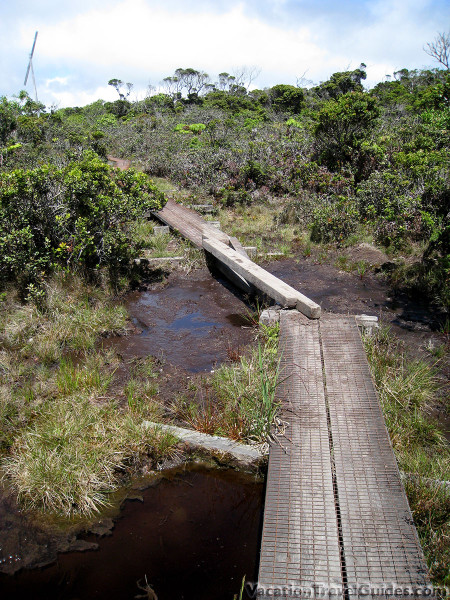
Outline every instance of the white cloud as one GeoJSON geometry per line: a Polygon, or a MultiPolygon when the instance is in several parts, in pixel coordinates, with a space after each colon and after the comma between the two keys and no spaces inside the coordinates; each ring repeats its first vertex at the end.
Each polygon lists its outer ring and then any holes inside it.
{"type": "Polygon", "coordinates": [[[108,86],[101,86],[89,92],[76,89],[63,91],[48,89],[46,91],[47,101],[47,105],[54,105],[59,108],[66,107],[84,106],[92,103],[100,99],[107,101],[112,101],[117,99],[117,93],[108,86]]]}
{"type": "Polygon", "coordinates": [[[69,81],[69,77],[52,77],[54,78],[47,79],[45,82],[46,89],[47,88],[51,87],[55,83],[60,85],[63,86],[67,85],[69,81]]]}
{"type": "MultiPolygon", "coordinates": [[[[362,60],[369,66],[366,84],[373,85],[387,74],[404,67],[419,68],[431,63],[422,50],[423,44],[432,39],[448,11],[441,0],[371,0],[336,3],[326,0],[316,4],[313,0],[262,0],[192,1],[188,3],[178,0],[96,0],[90,9],[88,0],[84,0],[77,14],[73,7],[66,19],[49,21],[44,14],[16,20],[21,35],[13,35],[17,48],[23,48],[22,72],[35,30],[40,30],[34,64],[39,94],[45,88],[51,96],[41,97],[46,104],[56,99],[65,104],[74,98],[79,105],[84,97],[91,98],[99,89],[108,90],[105,99],[118,98],[110,87],[97,88],[113,77],[132,82],[142,91],[149,82],[155,85],[179,67],[192,67],[204,70],[214,76],[223,71],[232,72],[237,65],[255,65],[261,68],[261,74],[254,83],[258,88],[279,83],[295,83],[297,77],[303,74],[316,83],[327,79],[333,72],[356,68],[362,60]]],[[[21,84],[15,71],[11,70],[3,79],[12,91],[21,84]]]]}
{"type": "MultiPolygon", "coordinates": [[[[56,25],[40,27],[40,56],[50,60],[72,64],[81,61],[95,69],[108,68],[110,75],[128,80],[138,73],[144,78],[156,73],[169,76],[175,68],[192,66],[216,73],[222,70],[231,70],[234,65],[253,64],[261,66],[264,72],[276,72],[281,80],[287,76],[302,72],[307,68],[314,71],[330,60],[324,49],[314,42],[307,28],[303,27],[288,31],[244,14],[243,6],[238,5],[221,14],[211,12],[176,12],[152,7],[143,0],[124,0],[120,4],[105,10],[93,10],[56,25]]],[[[339,56],[330,61],[338,66],[339,56]]],[[[22,32],[28,40],[29,30],[22,32]]]]}

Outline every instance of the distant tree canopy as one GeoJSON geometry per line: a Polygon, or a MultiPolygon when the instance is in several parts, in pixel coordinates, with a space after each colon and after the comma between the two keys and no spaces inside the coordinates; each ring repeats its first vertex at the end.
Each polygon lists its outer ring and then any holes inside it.
{"type": "Polygon", "coordinates": [[[271,99],[274,110],[297,113],[301,111],[304,101],[304,94],[302,90],[293,86],[280,84],[273,87],[268,91],[268,95],[271,99]]]}
{"type": "Polygon", "coordinates": [[[361,81],[366,79],[366,65],[361,63],[360,67],[352,71],[340,72],[334,73],[329,80],[314,88],[314,92],[321,98],[327,99],[328,98],[337,98],[341,95],[353,91],[363,92],[363,88],[361,81]]]}
{"type": "Polygon", "coordinates": [[[163,79],[163,83],[168,93],[177,99],[181,99],[184,93],[188,97],[198,96],[203,92],[207,90],[210,85],[210,79],[207,73],[191,68],[178,68],[173,75],[163,79]]]}
{"type": "Polygon", "coordinates": [[[120,100],[124,100],[129,97],[133,87],[133,83],[125,83],[119,79],[115,78],[109,80],[108,85],[112,86],[117,91],[120,100]],[[126,88],[126,93],[125,91],[126,88]]]}
{"type": "Polygon", "coordinates": [[[13,103],[9,102],[6,97],[0,97],[0,144],[5,145],[11,134],[16,129],[17,123],[17,111],[13,103]]]}

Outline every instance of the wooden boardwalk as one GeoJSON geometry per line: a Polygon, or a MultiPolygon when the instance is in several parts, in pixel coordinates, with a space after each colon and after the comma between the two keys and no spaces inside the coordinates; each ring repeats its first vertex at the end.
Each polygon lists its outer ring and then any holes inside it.
{"type": "Polygon", "coordinates": [[[273,597],[275,590],[286,589],[286,599],[307,596],[321,598],[338,595],[355,598],[384,595],[383,591],[393,585],[405,591],[396,597],[408,597],[409,590],[429,583],[422,553],[360,337],[354,317],[326,315],[319,321],[311,321],[293,311],[282,311],[280,340],[282,417],[286,424],[286,431],[270,448],[259,577],[259,597],[273,597]]]}
{"type": "Polygon", "coordinates": [[[252,293],[257,290],[278,302],[281,306],[295,308],[311,318],[320,318],[321,307],[296,290],[251,261],[237,238],[228,236],[219,229],[206,221],[196,213],[170,200],[161,210],[152,214],[160,220],[194,243],[198,248],[202,248],[216,261],[216,265],[228,279],[246,293],[252,293]]]}
{"type": "Polygon", "coordinates": [[[322,598],[412,597],[415,589],[423,590],[429,583],[423,556],[355,319],[347,316],[325,315],[319,320],[320,308],[307,298],[251,262],[237,240],[228,236],[188,209],[170,200],[155,216],[188,238],[199,248],[206,248],[239,283],[250,281],[266,291],[282,305],[298,309],[281,311],[280,345],[282,418],[286,425],[285,432],[271,445],[268,472],[257,597],[322,598]]]}
{"type": "Polygon", "coordinates": [[[199,249],[203,249],[202,240],[203,236],[215,237],[224,243],[230,245],[230,237],[213,225],[204,220],[200,215],[189,209],[169,199],[162,209],[153,213],[158,219],[167,225],[176,230],[184,237],[192,242],[199,249]]]}

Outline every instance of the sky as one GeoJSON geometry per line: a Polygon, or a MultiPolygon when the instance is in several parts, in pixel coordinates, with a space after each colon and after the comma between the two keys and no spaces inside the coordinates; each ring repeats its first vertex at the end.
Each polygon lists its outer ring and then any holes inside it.
{"type": "MultiPolygon", "coordinates": [[[[434,40],[438,33],[450,30],[450,2],[444,0],[108,0],[0,0],[0,96],[12,97],[24,88],[24,79],[35,31],[38,35],[33,61],[38,97],[47,106],[82,106],[100,99],[107,101],[117,99],[117,93],[107,82],[114,77],[134,84],[130,99],[142,99],[148,92],[149,85],[158,90],[164,78],[173,74],[175,69],[191,67],[208,73],[214,82],[220,72],[233,73],[243,67],[256,67],[260,74],[251,86],[263,89],[280,83],[295,85],[301,79],[317,84],[328,79],[332,73],[357,68],[362,61],[367,65],[366,87],[371,87],[402,68],[414,69],[438,66],[423,50],[425,44],[434,40]]],[[[34,98],[33,78],[29,77],[26,90],[34,98]]]]}

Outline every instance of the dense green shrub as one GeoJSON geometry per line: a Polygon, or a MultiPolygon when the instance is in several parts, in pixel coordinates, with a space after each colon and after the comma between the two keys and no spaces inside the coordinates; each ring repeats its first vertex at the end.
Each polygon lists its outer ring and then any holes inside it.
{"type": "Polygon", "coordinates": [[[344,94],[351,92],[363,92],[363,88],[361,81],[366,79],[366,73],[365,71],[366,65],[362,63],[359,68],[353,71],[337,72],[331,75],[330,79],[327,81],[322,83],[313,90],[316,95],[322,98],[327,99],[331,98],[335,99],[344,94]]]}
{"type": "Polygon", "coordinates": [[[217,197],[221,204],[228,207],[234,206],[240,204],[247,204],[251,201],[251,197],[249,193],[245,190],[236,190],[231,187],[221,188],[217,193],[217,197]]]}
{"type": "Polygon", "coordinates": [[[201,134],[204,129],[205,131],[206,125],[202,123],[193,123],[191,124],[179,123],[175,126],[174,131],[181,133],[190,133],[201,134]]]}
{"type": "Polygon", "coordinates": [[[0,99],[0,144],[3,145],[7,142],[11,134],[16,128],[17,114],[16,105],[8,101],[6,97],[2,96],[0,99]]]}
{"type": "Polygon", "coordinates": [[[12,280],[17,281],[22,288],[38,280],[46,273],[58,266],[74,266],[88,272],[103,266],[108,266],[110,270],[126,267],[135,250],[127,232],[126,224],[147,210],[160,207],[164,197],[146,176],[133,170],[123,171],[114,170],[103,162],[93,152],[86,152],[80,161],[74,161],[61,170],[53,166],[44,166],[29,170],[16,169],[8,173],[0,173],[0,280],[4,282],[12,280]]]}
{"type": "Polygon", "coordinates": [[[331,169],[335,170],[348,163],[354,164],[360,150],[362,141],[367,138],[369,131],[374,127],[376,119],[379,114],[379,110],[376,99],[362,92],[349,92],[325,103],[317,115],[317,124],[315,128],[315,132],[320,160],[331,169]]]}
{"type": "Polygon", "coordinates": [[[350,235],[356,231],[359,219],[359,213],[355,202],[347,197],[342,196],[338,196],[321,205],[314,208],[311,223],[311,241],[316,242],[329,243],[331,242],[340,244],[344,242],[350,235]]]}
{"type": "Polygon", "coordinates": [[[298,113],[301,111],[304,101],[304,95],[302,90],[293,86],[280,84],[272,87],[269,92],[269,95],[271,99],[274,110],[298,113]]]}

